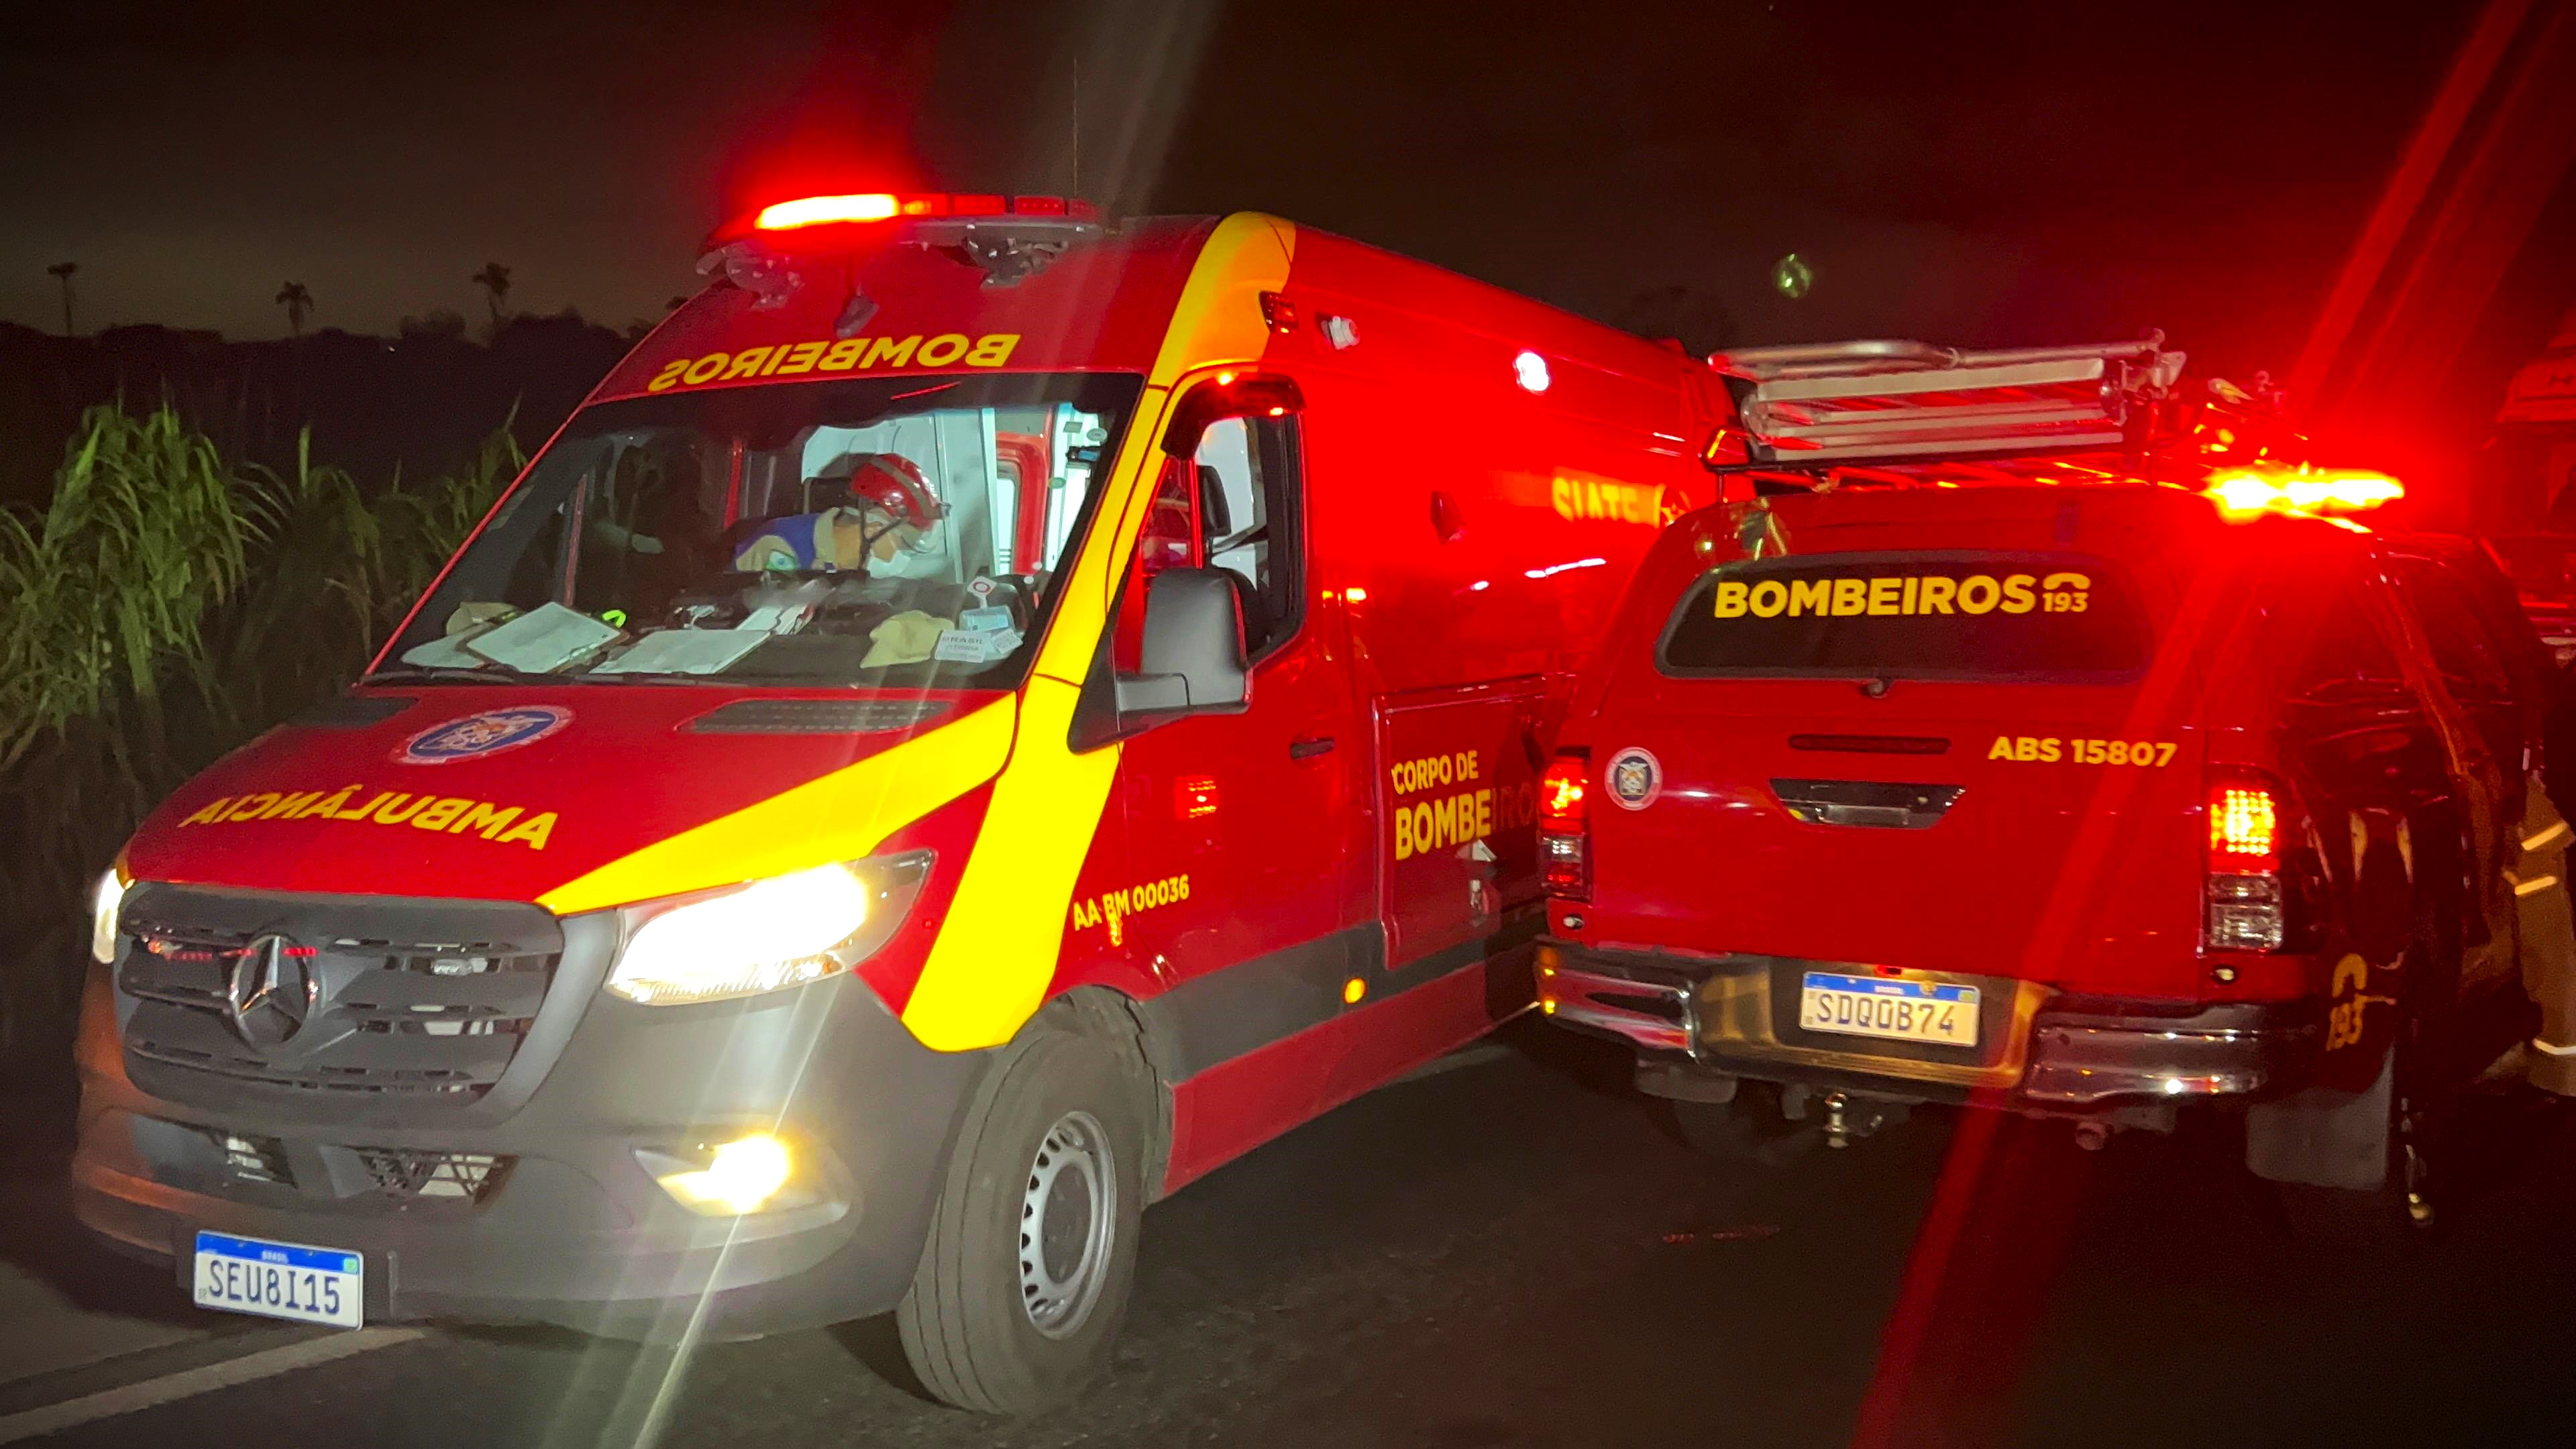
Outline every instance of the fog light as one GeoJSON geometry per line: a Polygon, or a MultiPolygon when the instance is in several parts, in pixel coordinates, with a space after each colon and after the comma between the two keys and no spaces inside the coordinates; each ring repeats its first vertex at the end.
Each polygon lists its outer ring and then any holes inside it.
{"type": "Polygon", "coordinates": [[[769,1133],[755,1133],[715,1146],[705,1167],[657,1174],[657,1182],[676,1200],[696,1213],[711,1216],[739,1216],[758,1211],[781,1191],[793,1173],[793,1157],[787,1145],[769,1133]]]}

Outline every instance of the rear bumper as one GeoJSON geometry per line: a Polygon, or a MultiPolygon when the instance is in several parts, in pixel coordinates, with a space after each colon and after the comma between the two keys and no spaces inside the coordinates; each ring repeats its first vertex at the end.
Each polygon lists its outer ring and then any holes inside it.
{"type": "Polygon", "coordinates": [[[1703,958],[1604,952],[1553,939],[1539,945],[1541,1008],[1559,1025],[1625,1041],[1648,1061],[1686,1072],[1728,1075],[1907,1099],[2077,1114],[2213,1099],[2249,1099],[2296,1089],[2312,1076],[2323,1023],[2316,1003],[2166,1003],[2067,995],[2033,982],[1984,977],[1980,1046],[1971,1050],[1822,1037],[1797,1028],[1796,980],[1805,969],[1855,970],[1848,965],[1759,956],[1703,958]]]}
{"type": "Polygon", "coordinates": [[[659,1009],[596,996],[537,1087],[515,1110],[431,1112],[193,1088],[184,1102],[146,1093],[129,1078],[99,982],[83,1029],[81,1134],[71,1178],[76,1213],[88,1228],[127,1254],[169,1263],[185,1292],[198,1229],[359,1252],[365,1259],[368,1321],[550,1322],[623,1338],[750,1337],[866,1316],[893,1307],[911,1283],[956,1122],[987,1055],[936,1053],[920,1045],[862,983],[844,978],[760,999],[659,1009]],[[737,1218],[698,1216],[671,1200],[639,1155],[757,1130],[775,1131],[795,1151],[796,1175],[780,1207],[737,1218]],[[369,1167],[386,1153],[490,1155],[503,1167],[482,1193],[392,1191],[369,1167]],[[265,1165],[245,1173],[226,1139],[251,1143],[265,1165]]]}

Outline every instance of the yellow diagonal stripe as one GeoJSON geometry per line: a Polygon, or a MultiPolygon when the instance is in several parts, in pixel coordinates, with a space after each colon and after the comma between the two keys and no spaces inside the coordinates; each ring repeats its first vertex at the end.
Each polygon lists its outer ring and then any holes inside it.
{"type": "Polygon", "coordinates": [[[1014,701],[1004,698],[878,754],[611,861],[541,897],[538,903],[560,915],[763,878],[869,854],[890,834],[993,778],[1009,756],[1015,717],[1014,701]]]}
{"type": "Polygon", "coordinates": [[[1076,756],[1066,744],[1071,717],[1134,542],[1137,515],[1156,479],[1152,463],[1171,386],[1196,368],[1259,361],[1269,337],[1258,294],[1287,286],[1295,229],[1277,218],[1243,213],[1219,222],[1193,268],[1078,560],[1025,694],[1016,746],[994,789],[985,824],[903,1019],[921,1042],[941,1050],[968,1050],[1006,1043],[1040,1006],[1056,973],[1073,887],[1107,804],[1121,752],[1114,745],[1076,756]]]}

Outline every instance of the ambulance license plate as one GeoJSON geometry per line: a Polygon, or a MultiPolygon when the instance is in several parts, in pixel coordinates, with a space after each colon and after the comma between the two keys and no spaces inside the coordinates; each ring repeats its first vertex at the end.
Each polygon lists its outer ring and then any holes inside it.
{"type": "Polygon", "coordinates": [[[199,1307],[351,1328],[362,1326],[364,1259],[355,1252],[242,1238],[200,1230],[195,1236],[194,1301],[199,1307]]]}
{"type": "Polygon", "coordinates": [[[1803,975],[1800,1025],[1804,1030],[1971,1048],[1978,1043],[1979,990],[1972,986],[1816,972],[1803,975]]]}

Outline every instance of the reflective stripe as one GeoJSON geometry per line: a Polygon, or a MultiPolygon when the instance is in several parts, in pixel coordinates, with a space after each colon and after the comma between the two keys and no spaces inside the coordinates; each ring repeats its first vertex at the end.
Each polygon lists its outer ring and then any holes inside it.
{"type": "Polygon", "coordinates": [[[538,904],[562,915],[777,875],[868,854],[889,835],[991,779],[1008,758],[1015,720],[1014,702],[1004,698],[866,759],[613,860],[539,898],[538,904]]]}
{"type": "Polygon", "coordinates": [[[922,1043],[937,1050],[966,1050],[1006,1043],[1042,1003],[1056,968],[1072,893],[1115,779],[1119,750],[1113,746],[1077,756],[1065,744],[1078,689],[1059,681],[1036,676],[1029,682],[1019,749],[998,780],[955,896],[901,1019],[922,1043]]]}

